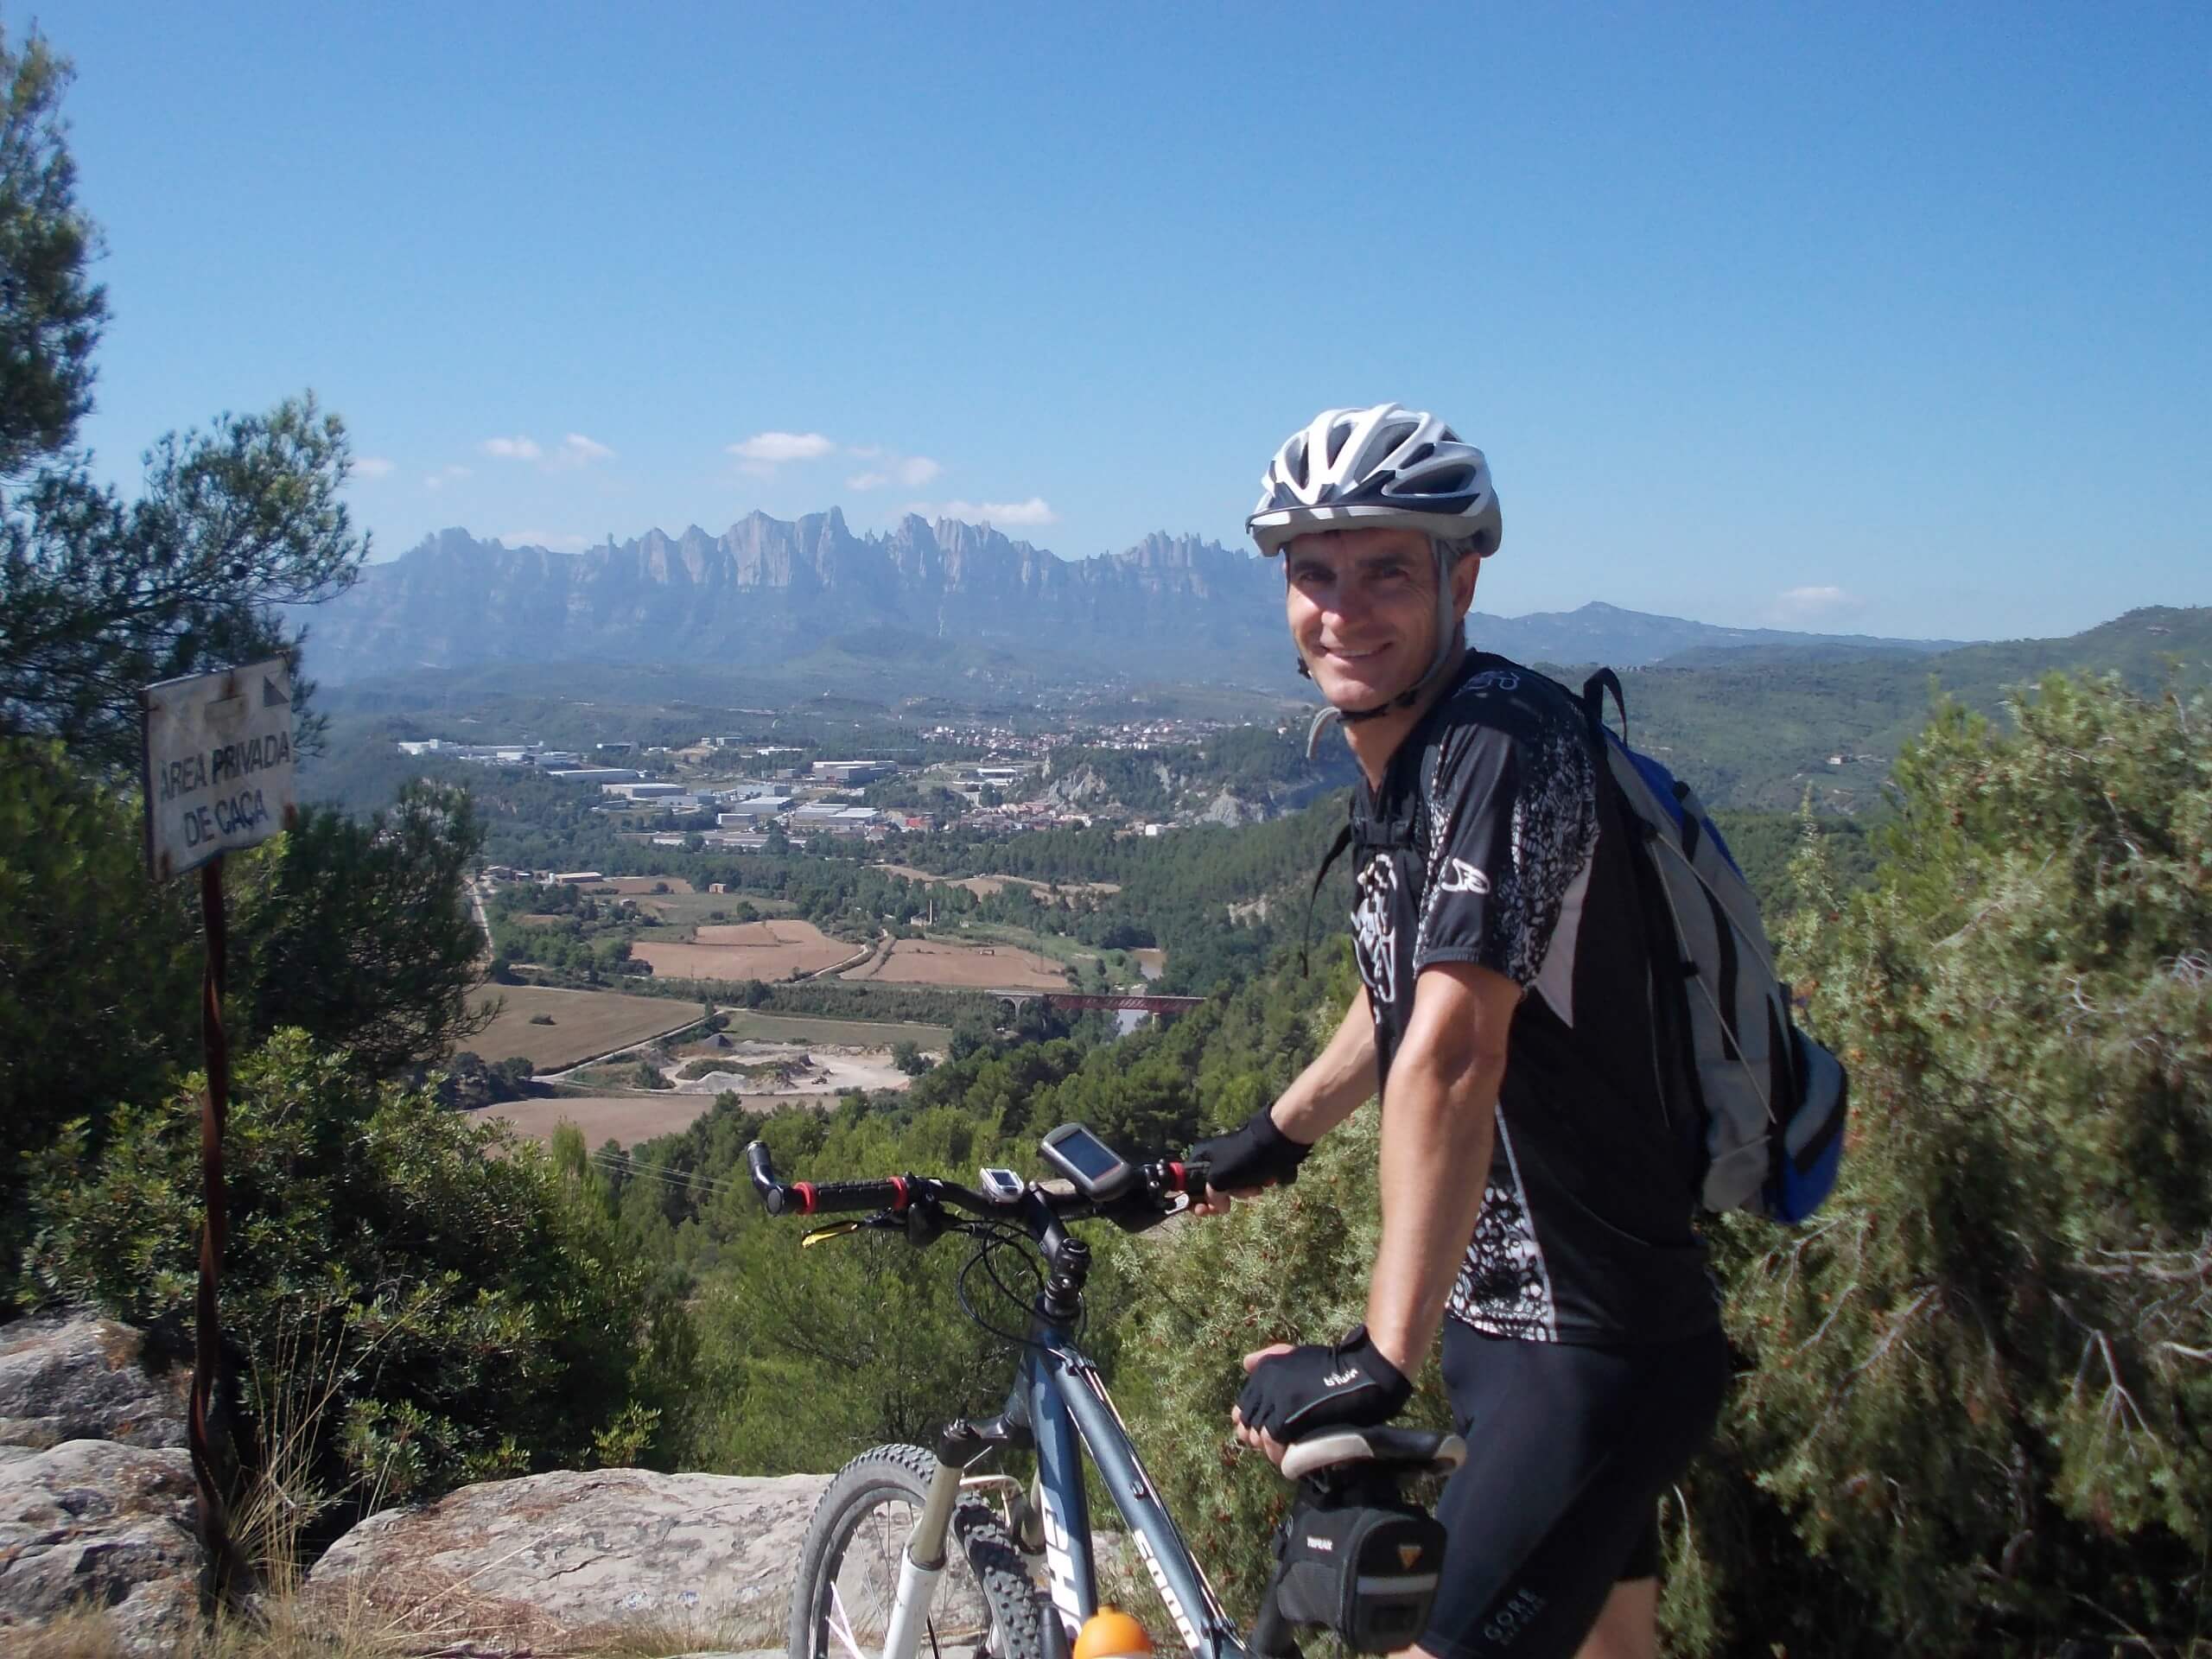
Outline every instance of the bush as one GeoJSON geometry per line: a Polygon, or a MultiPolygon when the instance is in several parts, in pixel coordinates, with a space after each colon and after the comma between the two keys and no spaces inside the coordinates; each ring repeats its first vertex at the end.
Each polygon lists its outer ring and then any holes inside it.
{"type": "Polygon", "coordinates": [[[2027,1654],[2140,1639],[2158,1652],[2190,1650],[2206,1628],[2212,1523],[2212,707],[2132,696],[2114,683],[2052,679],[2016,706],[2016,733],[1948,707],[1898,760],[1899,812],[1870,893],[1808,909],[1789,944],[1818,1028],[1853,1068],[1854,1128],[1840,1191],[1813,1224],[1790,1236],[1732,1226],[1722,1243],[1732,1336],[1757,1361],[1732,1414],[1727,1440],[1689,1498],[1709,1592],[1683,1616],[1716,1643],[1741,1630],[1805,1656],[1862,1651],[1869,1641],[1922,1655],[2027,1654]],[[1755,1543],[1793,1526],[1802,1553],[1755,1543]]]}
{"type": "Polygon", "coordinates": [[[201,952],[188,902],[189,882],[150,883],[144,868],[143,825],[130,807],[71,766],[56,746],[11,741],[0,747],[0,982],[7,989],[0,997],[0,1262],[12,1263],[22,1241],[23,1158],[48,1144],[64,1120],[82,1117],[85,1144],[100,1144],[107,1108],[117,1099],[162,1092],[176,1061],[196,1052],[201,952]]]}
{"type": "MultiPolygon", "coordinates": [[[[442,1110],[430,1095],[371,1084],[341,1057],[315,1050],[300,1033],[283,1033],[239,1061],[226,1143],[232,1236],[220,1290],[227,1349],[262,1397],[311,1395],[306,1461],[326,1497],[352,1510],[380,1498],[425,1498],[462,1482],[550,1465],[578,1466],[626,1404],[635,1348],[636,1269],[618,1262],[609,1226],[533,1147],[514,1143],[503,1128],[442,1110]]],[[[191,1328],[200,1214],[198,1078],[153,1105],[118,1109],[104,1154],[91,1153],[85,1123],[75,1123],[36,1161],[23,1289],[33,1301],[90,1303],[123,1320],[178,1337],[191,1328]]]]}

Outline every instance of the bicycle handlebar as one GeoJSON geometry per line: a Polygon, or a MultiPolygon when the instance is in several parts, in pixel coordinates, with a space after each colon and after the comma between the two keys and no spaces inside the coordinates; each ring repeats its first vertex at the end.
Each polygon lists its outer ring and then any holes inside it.
{"type": "Polygon", "coordinates": [[[776,1178],[767,1147],[756,1139],[745,1150],[751,1183],[771,1216],[871,1210],[906,1211],[917,1199],[951,1207],[981,1217],[1017,1217],[1033,1196],[1042,1198],[1046,1214],[1058,1220],[1093,1214],[1109,1217],[1133,1207],[1155,1209],[1177,1194],[1202,1195],[1205,1190],[1206,1166],[1160,1157],[1139,1165],[1141,1179],[1128,1198],[1097,1205],[1065,1182],[1026,1183],[1021,1196],[1000,1199],[940,1178],[909,1174],[875,1179],[783,1183],[776,1178]]]}

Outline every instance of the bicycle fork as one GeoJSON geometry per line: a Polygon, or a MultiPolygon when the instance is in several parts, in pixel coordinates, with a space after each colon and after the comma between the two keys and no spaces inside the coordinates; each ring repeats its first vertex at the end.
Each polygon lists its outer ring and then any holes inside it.
{"type": "Polygon", "coordinates": [[[882,1659],[915,1659],[927,1624],[937,1587],[945,1568],[950,1520],[962,1489],[962,1465],[947,1460],[943,1445],[920,1513],[901,1554],[893,1607],[886,1634],[882,1659]]]}
{"type": "MultiPolygon", "coordinates": [[[[999,1484],[1020,1484],[1002,1475],[969,1478],[964,1471],[988,1452],[1031,1443],[1025,1431],[1002,1416],[978,1423],[959,1419],[948,1425],[939,1437],[934,1469],[922,1508],[900,1555],[899,1571],[880,1659],[916,1659],[926,1631],[936,1591],[948,1562],[951,1518],[963,1492],[969,1487],[999,1484]]],[[[1030,1541],[1027,1534],[1033,1523],[1026,1514],[1019,1531],[1025,1548],[1030,1541]]]]}

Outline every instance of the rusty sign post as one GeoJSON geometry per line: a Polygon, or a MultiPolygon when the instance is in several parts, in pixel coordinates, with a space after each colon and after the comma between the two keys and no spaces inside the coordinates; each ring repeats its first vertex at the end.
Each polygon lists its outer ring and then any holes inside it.
{"type": "Polygon", "coordinates": [[[210,1443],[209,1417],[222,1354],[217,1292],[228,1229],[222,1150],[229,1090],[229,1057],[221,1019],[228,949],[221,869],[224,853],[247,849],[297,822],[293,760],[293,708],[289,665],[282,658],[155,684],[142,692],[146,848],[149,872],[157,882],[199,868],[207,957],[202,987],[202,1027],[207,1084],[200,1111],[204,1214],[199,1259],[194,1365],[188,1426],[189,1451],[198,1489],[200,1522],[215,1600],[229,1603],[240,1586],[239,1566],[210,1443]]]}

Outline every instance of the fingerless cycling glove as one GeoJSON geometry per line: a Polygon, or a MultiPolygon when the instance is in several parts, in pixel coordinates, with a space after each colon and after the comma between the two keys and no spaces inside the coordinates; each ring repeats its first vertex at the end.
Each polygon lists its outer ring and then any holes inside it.
{"type": "Polygon", "coordinates": [[[1262,1108],[1236,1130],[1198,1142],[1189,1149],[1189,1160],[1206,1162],[1208,1185],[1217,1192],[1239,1192],[1272,1185],[1288,1185],[1294,1182],[1299,1166],[1312,1153],[1312,1146],[1292,1140],[1274,1123],[1268,1108],[1262,1108]]]}
{"type": "Polygon", "coordinates": [[[1332,1426],[1364,1427],[1383,1423],[1402,1408],[1412,1395],[1412,1384],[1393,1363],[1376,1351],[1363,1324],[1332,1346],[1306,1345],[1262,1361],[1251,1374],[1239,1395],[1237,1408],[1245,1427],[1269,1433],[1285,1445],[1332,1426]]]}

